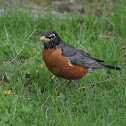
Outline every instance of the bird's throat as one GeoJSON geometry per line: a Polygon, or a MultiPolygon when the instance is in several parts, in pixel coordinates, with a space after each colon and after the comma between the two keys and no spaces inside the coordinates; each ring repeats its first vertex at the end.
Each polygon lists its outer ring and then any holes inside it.
{"type": "Polygon", "coordinates": [[[56,49],[56,45],[52,42],[44,42],[44,48],[45,50],[50,49],[56,49]]]}

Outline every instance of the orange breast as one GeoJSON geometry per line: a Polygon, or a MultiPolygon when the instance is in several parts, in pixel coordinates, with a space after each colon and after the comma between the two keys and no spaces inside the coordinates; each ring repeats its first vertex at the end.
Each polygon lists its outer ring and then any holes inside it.
{"type": "Polygon", "coordinates": [[[49,49],[47,50],[43,49],[43,53],[42,53],[44,61],[48,69],[54,74],[58,77],[59,77],[70,80],[77,80],[82,78],[87,72],[87,68],[85,68],[81,66],[73,65],[69,65],[68,59],[60,54],[62,53],[61,49],[49,49]]]}

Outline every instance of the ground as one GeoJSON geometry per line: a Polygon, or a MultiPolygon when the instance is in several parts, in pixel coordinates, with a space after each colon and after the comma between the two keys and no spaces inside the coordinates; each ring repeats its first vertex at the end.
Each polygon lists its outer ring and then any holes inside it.
{"type": "Polygon", "coordinates": [[[0,114],[0,125],[56,125],[63,126],[67,125],[71,126],[78,125],[82,126],[95,125],[99,126],[104,125],[115,126],[117,125],[126,126],[126,35],[125,37],[126,29],[126,10],[125,12],[126,5],[125,0],[118,1],[108,0],[102,2],[98,0],[94,1],[90,0],[91,1],[71,0],[62,2],[61,0],[55,1],[50,0],[46,2],[45,0],[29,1],[16,1],[13,0],[9,1],[0,1],[0,56],[0,114]],[[94,57],[104,61],[108,64],[118,66],[123,69],[120,71],[104,69],[100,70],[96,70],[89,73],[80,80],[77,88],[73,92],[74,83],[67,85],[68,81],[54,76],[46,67],[42,58],[43,43],[38,39],[42,36],[42,32],[53,30],[57,32],[62,39],[64,41],[74,46],[79,49],[89,52],[94,57]]]}

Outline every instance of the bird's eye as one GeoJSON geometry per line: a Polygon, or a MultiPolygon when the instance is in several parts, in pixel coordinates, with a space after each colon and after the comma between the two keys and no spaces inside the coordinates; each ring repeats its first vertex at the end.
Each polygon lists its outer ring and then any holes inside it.
{"type": "Polygon", "coordinates": [[[56,37],[54,36],[54,35],[50,37],[52,38],[56,37]]]}
{"type": "Polygon", "coordinates": [[[49,36],[51,39],[54,39],[56,36],[54,33],[49,36]]]}

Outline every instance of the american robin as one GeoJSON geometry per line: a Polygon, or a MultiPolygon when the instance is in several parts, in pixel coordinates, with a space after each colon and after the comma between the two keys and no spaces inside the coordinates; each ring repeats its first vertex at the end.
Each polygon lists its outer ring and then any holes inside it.
{"type": "Polygon", "coordinates": [[[40,40],[43,40],[44,44],[44,48],[42,53],[44,61],[47,67],[52,73],[58,77],[60,77],[71,81],[74,80],[76,84],[76,86],[78,85],[78,81],[77,80],[81,79],[83,76],[92,70],[102,68],[107,68],[111,69],[120,70],[121,68],[110,65],[104,63],[104,61],[97,59],[93,57],[88,53],[84,51],[82,51],[62,41],[58,34],[57,33],[52,31],[49,31],[44,33],[40,40]]]}

